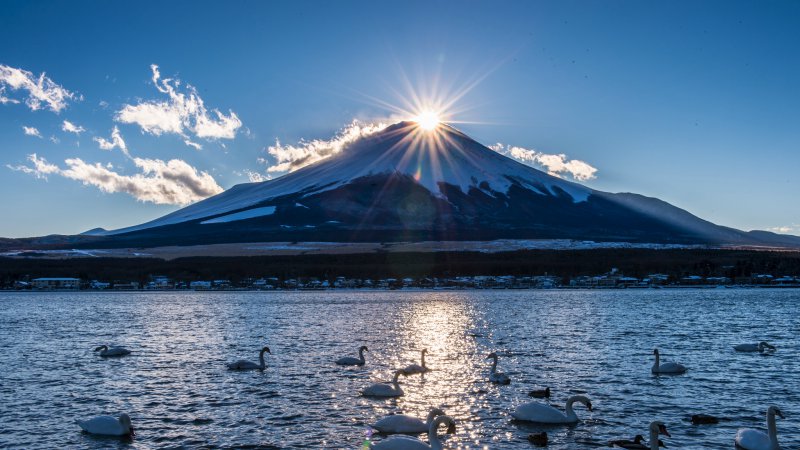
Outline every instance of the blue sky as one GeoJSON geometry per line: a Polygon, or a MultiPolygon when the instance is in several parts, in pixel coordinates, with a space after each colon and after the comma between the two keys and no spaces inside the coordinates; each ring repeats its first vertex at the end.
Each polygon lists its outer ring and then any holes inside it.
{"type": "MultiPolygon", "coordinates": [[[[154,219],[187,203],[257,177],[278,176],[276,154],[304,147],[300,140],[330,139],[356,118],[364,124],[394,116],[389,105],[402,105],[411,90],[424,98],[465,91],[448,113],[457,126],[484,144],[519,146],[542,155],[566,155],[561,162],[582,162],[597,170],[582,182],[599,190],[633,192],[658,197],[714,222],[743,229],[773,229],[800,235],[800,40],[800,3],[796,2],[285,2],[5,2],[0,5],[0,194],[4,210],[0,236],[12,237],[81,232],[94,227],[118,228],[154,219]],[[32,93],[42,72],[52,84],[32,93]],[[111,138],[115,127],[124,149],[111,138]]],[[[569,180],[587,173],[558,172],[569,180]]]]}

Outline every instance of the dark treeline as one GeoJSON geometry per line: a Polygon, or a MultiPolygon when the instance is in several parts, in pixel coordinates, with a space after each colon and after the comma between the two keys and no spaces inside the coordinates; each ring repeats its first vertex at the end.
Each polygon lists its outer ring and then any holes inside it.
{"type": "Polygon", "coordinates": [[[782,252],[698,249],[684,250],[611,249],[573,251],[537,250],[496,253],[462,252],[415,253],[372,253],[358,254],[241,257],[192,257],[169,260],[138,258],[122,258],[22,259],[0,258],[0,281],[5,284],[28,277],[72,277],[110,281],[119,280],[144,282],[152,275],[162,275],[184,281],[226,279],[233,282],[252,277],[277,277],[283,279],[303,277],[332,278],[342,275],[349,278],[430,277],[485,275],[538,275],[547,274],[570,278],[577,276],[602,274],[615,267],[627,275],[640,278],[652,273],[663,273],[677,278],[687,275],[741,277],[762,273],[777,275],[800,275],[800,252],[782,252]]]}

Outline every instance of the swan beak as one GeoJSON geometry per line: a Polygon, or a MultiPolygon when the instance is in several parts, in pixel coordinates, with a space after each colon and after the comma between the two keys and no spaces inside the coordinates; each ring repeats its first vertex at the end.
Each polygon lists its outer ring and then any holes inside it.
{"type": "Polygon", "coordinates": [[[671,437],[670,433],[668,432],[666,427],[665,425],[661,425],[659,428],[659,432],[664,435],[668,437],[671,437]]]}
{"type": "Polygon", "coordinates": [[[780,411],[778,411],[780,410],[776,411],[776,415],[782,419],[786,419],[785,418],[784,414],[780,411]]]}

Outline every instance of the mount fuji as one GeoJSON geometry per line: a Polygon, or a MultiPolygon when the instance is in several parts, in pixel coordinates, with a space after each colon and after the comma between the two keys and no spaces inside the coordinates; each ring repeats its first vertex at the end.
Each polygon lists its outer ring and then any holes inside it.
{"type": "Polygon", "coordinates": [[[363,242],[488,240],[501,239],[566,239],[643,243],[800,247],[800,238],[761,231],[746,232],[713,224],[658,199],[635,194],[602,192],[545,173],[492,151],[451,126],[440,124],[433,130],[425,130],[415,122],[400,122],[352,143],[334,155],[273,180],[237,185],[222,193],[147,223],[117,230],[91,230],[92,245],[115,247],[145,247],[245,242],[306,241],[363,242]]]}

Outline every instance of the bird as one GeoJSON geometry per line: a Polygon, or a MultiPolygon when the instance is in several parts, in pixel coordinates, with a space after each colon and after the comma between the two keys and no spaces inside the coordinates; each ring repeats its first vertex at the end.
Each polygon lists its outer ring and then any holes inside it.
{"type": "Polygon", "coordinates": [[[696,414],[691,416],[691,420],[692,424],[696,425],[709,424],[719,424],[719,418],[710,415],[704,414],[696,414]]]}
{"type": "Polygon", "coordinates": [[[436,417],[446,415],[440,408],[432,408],[427,416],[426,420],[423,421],[415,417],[403,414],[397,414],[386,416],[370,426],[382,434],[418,434],[427,432],[436,417]]]}
{"type": "Polygon", "coordinates": [[[528,441],[537,446],[542,447],[548,445],[548,437],[547,433],[543,431],[544,432],[532,434],[528,435],[528,441]]]}
{"type": "Polygon", "coordinates": [[[500,384],[505,385],[510,384],[510,378],[505,374],[501,372],[497,372],[496,368],[498,361],[498,356],[494,351],[488,355],[486,359],[493,359],[492,367],[491,368],[489,377],[489,381],[496,384],[500,384]]]}
{"type": "Polygon", "coordinates": [[[363,352],[368,350],[367,346],[361,346],[359,349],[359,358],[349,357],[343,357],[338,359],[335,363],[342,366],[363,366],[365,363],[365,358],[363,352]]]}
{"type": "Polygon", "coordinates": [[[443,448],[438,433],[438,428],[443,424],[447,425],[447,433],[451,434],[455,433],[456,428],[455,421],[449,416],[444,415],[436,418],[430,425],[428,431],[428,435],[430,444],[426,444],[417,438],[403,435],[394,435],[370,447],[375,450],[440,450],[443,448]]]}
{"type": "Polygon", "coordinates": [[[397,370],[394,374],[391,384],[387,383],[375,383],[362,390],[362,395],[372,397],[399,397],[404,395],[404,392],[400,386],[398,381],[400,374],[405,375],[401,370],[397,370]]]}
{"type": "Polygon", "coordinates": [[[633,441],[625,440],[617,440],[609,442],[609,447],[615,447],[613,446],[634,450],[657,450],[661,447],[667,447],[659,438],[660,434],[667,436],[671,436],[670,435],[666,428],[665,424],[659,421],[652,421],[649,426],[649,445],[644,445],[644,439],[642,435],[637,435],[633,441]]]}
{"type": "Polygon", "coordinates": [[[763,353],[767,349],[771,351],[775,351],[776,347],[764,341],[757,344],[741,344],[734,346],[734,350],[738,352],[756,352],[763,353]]]}
{"type": "Polygon", "coordinates": [[[779,450],[780,448],[778,443],[775,416],[785,419],[785,417],[778,407],[774,406],[770,406],[766,412],[768,433],[759,430],[749,429],[739,429],[735,438],[735,443],[737,447],[747,450],[779,450]]]}
{"type": "Polygon", "coordinates": [[[264,358],[265,353],[271,353],[270,348],[265,346],[261,350],[259,356],[259,364],[250,361],[244,360],[240,360],[227,364],[228,369],[233,370],[265,370],[266,366],[264,358]]]}
{"type": "Polygon", "coordinates": [[[100,416],[84,421],[76,421],[79,426],[87,433],[98,435],[115,436],[134,436],[135,432],[128,414],[123,413],[117,418],[106,415],[100,416]]]}
{"type": "Polygon", "coordinates": [[[93,352],[100,352],[100,357],[116,357],[128,355],[131,351],[123,347],[114,346],[110,347],[106,345],[102,345],[95,348],[93,352]]]}
{"type": "Polygon", "coordinates": [[[523,421],[551,424],[570,424],[577,423],[579,420],[573,409],[573,403],[579,402],[585,405],[592,412],[592,405],[590,401],[587,397],[580,395],[574,395],[567,400],[565,408],[565,413],[549,405],[537,402],[530,402],[519,405],[512,414],[515,419],[523,421]]]}
{"type": "Polygon", "coordinates": [[[538,398],[549,398],[551,394],[550,389],[548,386],[547,388],[538,390],[534,390],[530,391],[528,395],[531,397],[538,398]]]}
{"type": "Polygon", "coordinates": [[[670,362],[660,364],[660,357],[658,349],[654,349],[653,353],[655,357],[655,361],[652,367],[652,373],[657,374],[681,374],[686,372],[687,368],[680,363],[670,362]]]}
{"type": "Polygon", "coordinates": [[[417,374],[421,374],[429,371],[430,369],[426,366],[425,361],[425,354],[427,353],[427,349],[423,349],[421,352],[421,365],[416,364],[412,364],[407,366],[403,369],[406,375],[417,374]]]}

